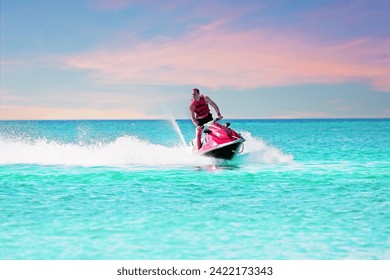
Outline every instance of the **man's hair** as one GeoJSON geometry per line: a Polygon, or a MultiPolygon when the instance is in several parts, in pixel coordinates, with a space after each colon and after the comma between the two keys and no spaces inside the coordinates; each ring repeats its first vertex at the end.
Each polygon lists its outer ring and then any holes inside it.
{"type": "Polygon", "coordinates": [[[197,88],[195,88],[192,90],[199,94],[199,89],[197,88]]]}

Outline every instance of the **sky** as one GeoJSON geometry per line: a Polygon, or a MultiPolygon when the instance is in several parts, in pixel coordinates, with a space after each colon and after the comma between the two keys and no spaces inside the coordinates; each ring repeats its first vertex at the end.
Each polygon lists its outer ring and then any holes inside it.
{"type": "Polygon", "coordinates": [[[33,0],[0,0],[1,15],[0,76],[0,120],[69,119],[189,119],[188,106],[194,86],[216,102],[225,118],[285,119],[296,118],[390,118],[390,0],[196,0],[33,0]]]}

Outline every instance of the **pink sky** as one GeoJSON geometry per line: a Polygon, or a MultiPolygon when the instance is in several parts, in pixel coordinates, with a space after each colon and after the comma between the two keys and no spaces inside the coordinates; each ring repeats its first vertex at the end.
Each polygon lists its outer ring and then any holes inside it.
{"type": "Polygon", "coordinates": [[[215,88],[227,87],[244,88],[285,85],[307,83],[336,83],[357,80],[367,81],[378,91],[390,91],[390,62],[386,55],[390,47],[390,39],[377,39],[366,37],[333,43],[319,42],[315,38],[302,34],[278,33],[274,31],[262,29],[256,29],[245,31],[230,31],[225,28],[223,22],[216,22],[209,25],[201,26],[194,31],[174,40],[162,36],[151,41],[145,41],[139,40],[135,43],[131,43],[118,49],[112,48],[102,48],[78,55],[68,56],[64,58],[65,63],[72,67],[88,70],[109,83],[116,83],[127,82],[139,84],[201,84],[208,87],[215,88]]]}
{"type": "Polygon", "coordinates": [[[190,89],[196,87],[215,98],[233,117],[248,118],[301,117],[387,117],[390,86],[390,28],[387,11],[390,7],[390,2],[382,0],[336,1],[273,1],[251,0],[245,1],[223,0],[208,1],[108,0],[57,1],[36,0],[32,4],[22,4],[17,1],[6,1],[1,10],[1,52],[0,119],[101,118],[157,118],[166,117],[164,110],[175,117],[188,118],[187,108],[190,89]],[[331,100],[340,100],[336,107],[331,100]],[[237,104],[237,93],[241,103],[237,104]]]}

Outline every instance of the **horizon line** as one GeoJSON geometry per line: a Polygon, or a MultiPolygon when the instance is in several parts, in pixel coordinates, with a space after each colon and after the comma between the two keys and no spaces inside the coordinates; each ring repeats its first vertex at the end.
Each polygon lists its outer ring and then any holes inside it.
{"type": "MultiPolygon", "coordinates": [[[[90,119],[0,119],[0,121],[169,121],[173,120],[178,121],[191,121],[191,118],[153,118],[149,119],[137,118],[132,119],[132,118],[115,119],[115,118],[111,119],[107,118],[108,119],[100,119],[92,118],[90,119]]],[[[222,120],[249,120],[247,121],[256,120],[262,120],[266,121],[271,120],[278,120],[282,121],[287,120],[390,120],[390,117],[321,117],[315,118],[225,118],[222,120]]]]}

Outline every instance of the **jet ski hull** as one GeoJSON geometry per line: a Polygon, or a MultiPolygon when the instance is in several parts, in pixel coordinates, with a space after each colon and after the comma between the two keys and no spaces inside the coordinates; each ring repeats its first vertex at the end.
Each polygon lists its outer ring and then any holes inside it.
{"type": "Polygon", "coordinates": [[[230,160],[236,156],[236,154],[240,153],[240,149],[244,141],[243,139],[239,139],[226,144],[220,145],[210,150],[202,152],[199,152],[199,155],[203,155],[204,156],[218,158],[216,159],[230,160]]]}
{"type": "Polygon", "coordinates": [[[219,124],[217,119],[205,125],[204,134],[201,144],[201,148],[197,151],[194,145],[194,153],[200,155],[209,157],[213,157],[218,159],[229,160],[235,157],[238,153],[242,152],[243,147],[242,146],[245,139],[238,133],[229,127],[231,123],[226,123],[226,125],[219,124]]]}

